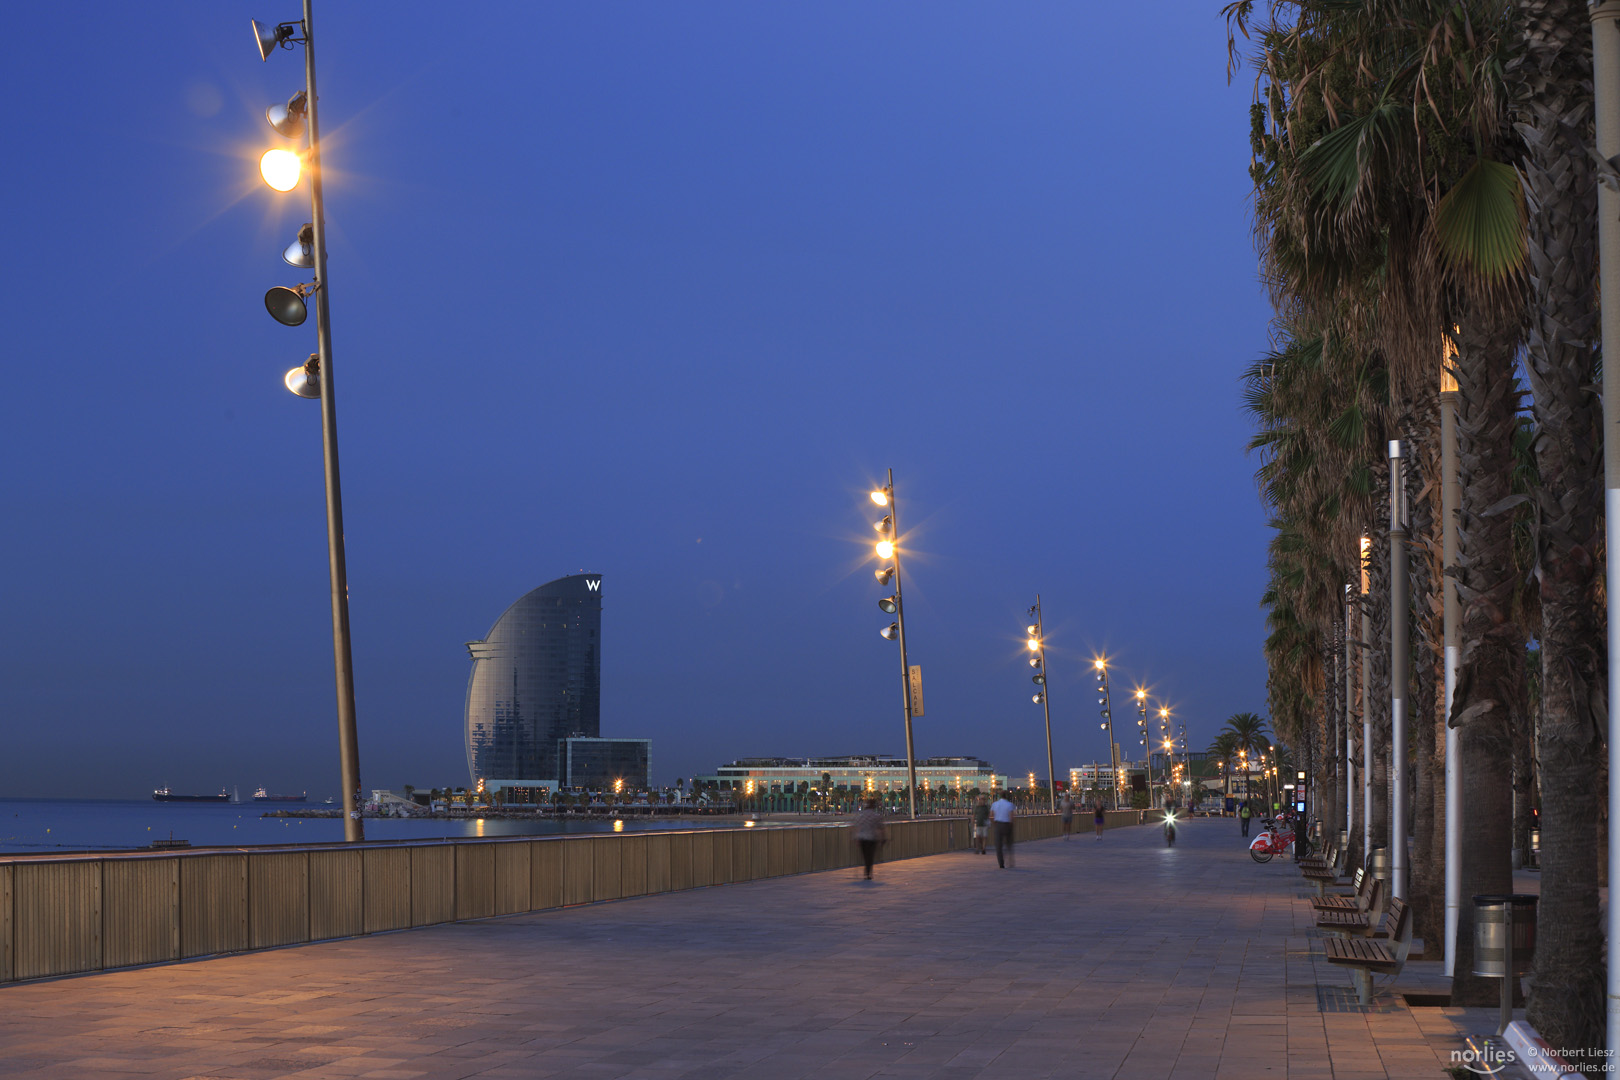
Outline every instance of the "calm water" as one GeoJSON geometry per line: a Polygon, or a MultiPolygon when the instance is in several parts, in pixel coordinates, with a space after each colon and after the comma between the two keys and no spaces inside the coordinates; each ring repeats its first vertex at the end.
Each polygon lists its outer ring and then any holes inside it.
{"type": "MultiPolygon", "coordinates": [[[[143,848],[158,839],[188,840],[193,846],[280,844],[342,841],[343,833],[341,818],[264,818],[264,804],[191,804],[130,800],[0,799],[0,853],[46,853],[143,848]]],[[[366,819],[365,829],[367,840],[424,839],[614,831],[614,821],[366,819]]],[[[741,823],[736,817],[722,817],[707,821],[625,818],[623,830],[735,826],[741,823]]]]}

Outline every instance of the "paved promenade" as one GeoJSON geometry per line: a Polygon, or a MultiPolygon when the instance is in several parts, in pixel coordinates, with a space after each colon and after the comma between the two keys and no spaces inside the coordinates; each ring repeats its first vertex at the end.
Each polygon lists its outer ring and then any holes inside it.
{"type": "MultiPolygon", "coordinates": [[[[0,987],[0,1073],[10,1080],[373,1078],[384,1080],[559,1077],[718,1080],[863,1080],[870,1077],[1024,1080],[1028,1078],[1353,1080],[1442,1077],[1455,1031],[1494,1029],[1490,1010],[1409,1009],[1385,988],[1371,1009],[1356,1007],[1348,974],[1323,963],[1298,871],[1289,863],[1253,864],[1232,820],[1195,820],[1172,851],[1151,826],[1025,845],[1014,869],[998,870],[993,855],[954,854],[879,866],[874,884],[837,871],[138,970],[0,987]]],[[[1409,964],[1401,989],[1433,989],[1438,963],[1409,964]]]]}

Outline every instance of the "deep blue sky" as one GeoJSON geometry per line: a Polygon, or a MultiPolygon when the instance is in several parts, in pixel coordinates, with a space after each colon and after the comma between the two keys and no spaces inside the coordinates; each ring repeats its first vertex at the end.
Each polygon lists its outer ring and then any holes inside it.
{"type": "MultiPolygon", "coordinates": [[[[604,575],[603,734],[651,737],[655,780],[668,783],[744,754],[903,753],[898,656],[880,637],[867,484],[894,468],[905,534],[910,658],[925,670],[918,755],[976,753],[1010,773],[1045,772],[1042,729],[1021,647],[1025,611],[1039,590],[1047,608],[1058,770],[1105,756],[1087,661],[1099,649],[1172,706],[1201,749],[1231,712],[1265,710],[1261,592],[1265,536],[1239,404],[1239,372],[1265,345],[1269,310],[1256,277],[1246,198],[1248,81],[1228,87],[1219,5],[865,3],[365,4],[321,3],[316,8],[335,352],[364,785],[465,783],[461,728],[471,640],[528,588],[584,568],[604,575]]],[[[301,51],[259,60],[247,24],[299,18],[297,3],[207,1],[151,9],[40,5],[8,11],[5,311],[4,479],[0,794],[142,794],[154,787],[338,791],[318,407],[287,394],[280,377],[314,348],[313,326],[281,328],[262,309],[265,289],[302,280],[278,255],[308,215],[307,187],[279,196],[257,179],[265,107],[302,87],[301,51]]]]}

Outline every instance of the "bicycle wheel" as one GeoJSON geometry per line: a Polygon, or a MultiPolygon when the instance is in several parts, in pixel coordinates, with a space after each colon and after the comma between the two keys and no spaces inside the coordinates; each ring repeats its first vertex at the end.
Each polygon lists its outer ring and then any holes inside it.
{"type": "Polygon", "coordinates": [[[1252,846],[1248,851],[1255,862],[1263,864],[1269,862],[1273,857],[1273,853],[1269,851],[1263,851],[1252,846]]]}

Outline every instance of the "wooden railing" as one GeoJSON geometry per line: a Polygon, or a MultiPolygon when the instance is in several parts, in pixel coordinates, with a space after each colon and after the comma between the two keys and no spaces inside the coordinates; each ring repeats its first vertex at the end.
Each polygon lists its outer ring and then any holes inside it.
{"type": "MultiPolygon", "coordinates": [[[[859,860],[846,823],[812,825],[372,844],[196,850],[92,856],[0,856],[0,983],[259,949],[847,867],[859,860]]],[[[971,827],[963,818],[892,822],[883,861],[913,858],[969,848],[971,827]]],[[[1016,835],[1020,843],[1059,835],[1059,820],[1051,815],[1020,816],[1016,835]]],[[[1110,827],[1138,823],[1136,812],[1110,814],[1110,827]]],[[[1080,816],[1077,831],[1090,827],[1089,815],[1080,816]]]]}

